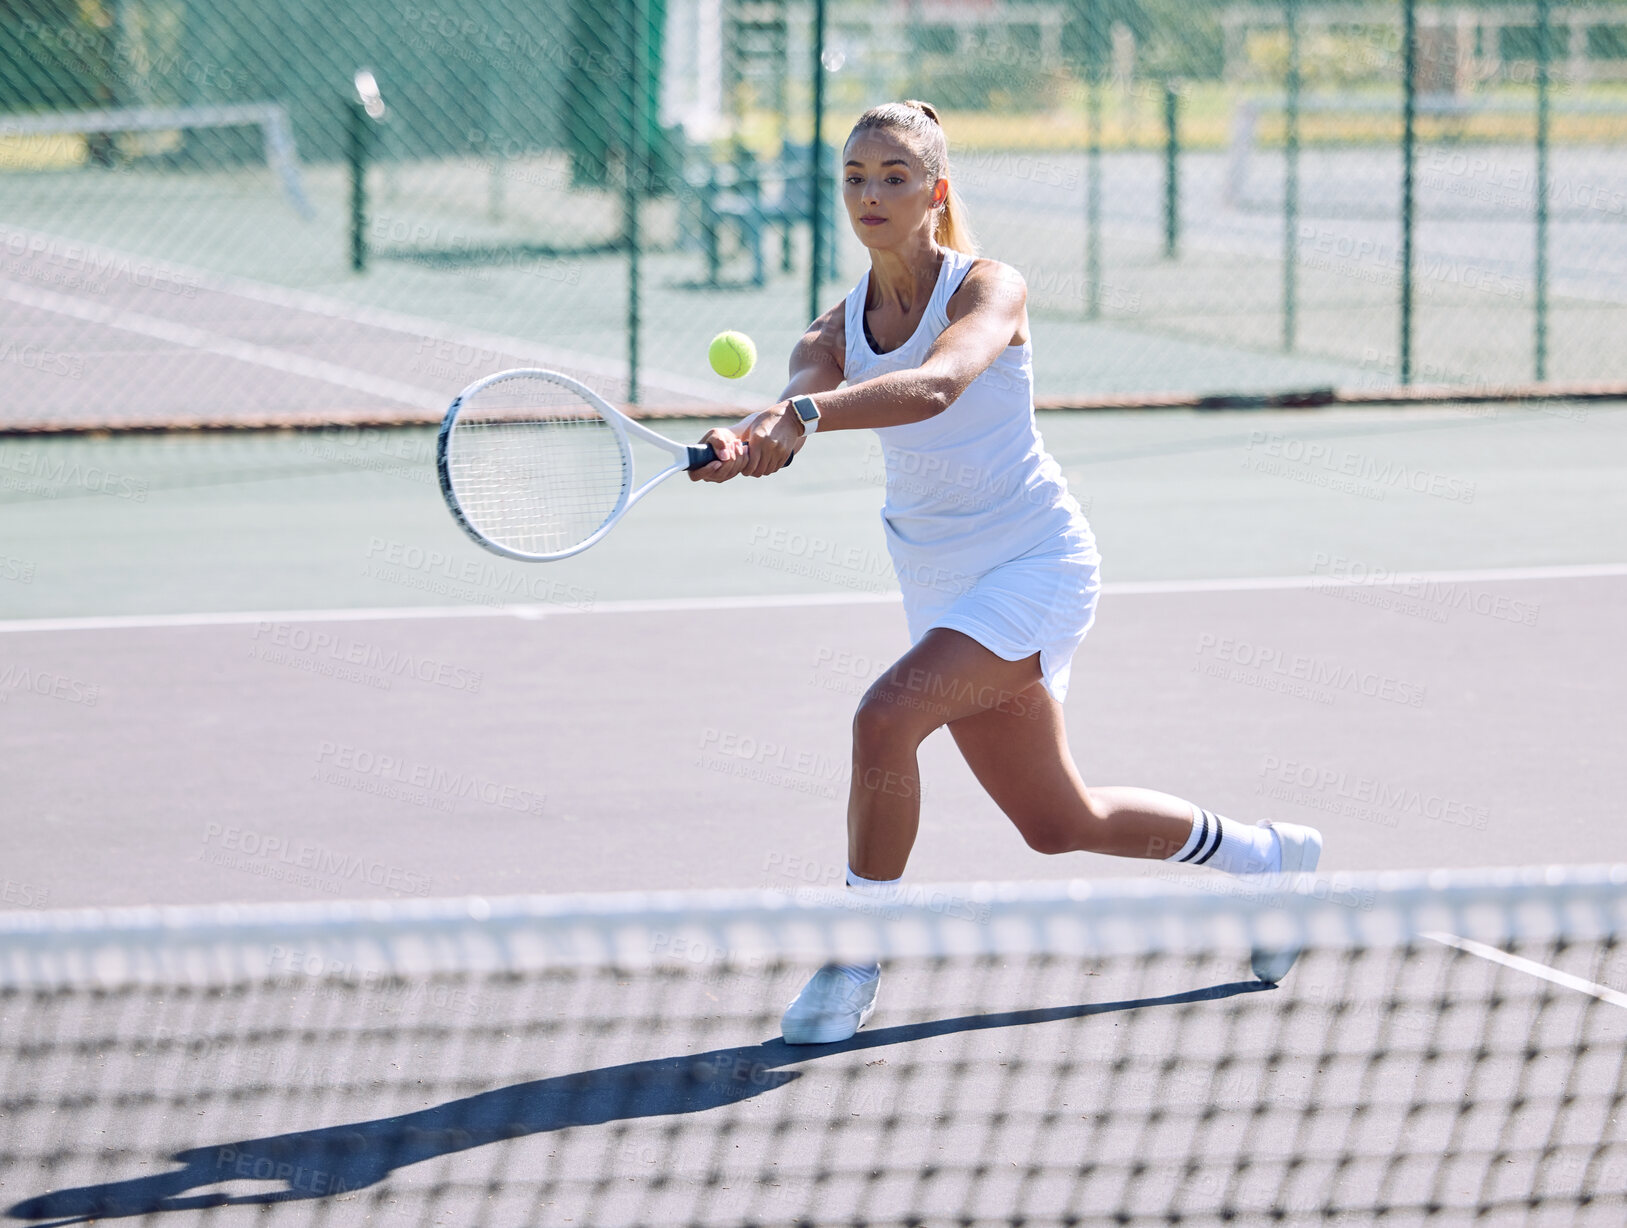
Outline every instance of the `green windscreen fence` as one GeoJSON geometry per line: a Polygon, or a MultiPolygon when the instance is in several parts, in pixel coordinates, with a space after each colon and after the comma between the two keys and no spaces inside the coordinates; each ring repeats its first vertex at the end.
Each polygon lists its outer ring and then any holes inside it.
{"type": "Polygon", "coordinates": [[[19,359],[3,412],[12,424],[430,418],[463,383],[506,365],[555,366],[648,409],[727,412],[777,396],[810,303],[833,305],[870,264],[844,208],[835,167],[854,118],[875,102],[920,97],[941,112],[951,148],[950,182],[983,255],[1009,263],[1027,279],[1039,398],[1071,403],[1443,385],[1473,394],[1626,385],[1627,271],[1627,3],[1197,3],[1162,0],[1019,0],[930,6],[805,0],[490,0],[445,7],[378,0],[327,6],[308,0],[14,0],[0,8],[0,324],[35,347],[19,359]],[[727,328],[754,336],[759,369],[733,383],[709,372],[705,342],[727,328]],[[813,149],[815,94],[825,99],[820,157],[813,149]]]}

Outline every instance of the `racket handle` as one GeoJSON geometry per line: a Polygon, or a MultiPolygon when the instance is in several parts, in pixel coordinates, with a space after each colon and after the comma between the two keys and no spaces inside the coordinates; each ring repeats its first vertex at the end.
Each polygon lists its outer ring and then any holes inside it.
{"type": "MultiPolygon", "coordinates": [[[[719,458],[710,445],[706,444],[687,445],[688,454],[687,469],[691,471],[701,468],[719,458]]],[[[794,459],[794,452],[786,461],[782,468],[789,466],[794,459]]]]}

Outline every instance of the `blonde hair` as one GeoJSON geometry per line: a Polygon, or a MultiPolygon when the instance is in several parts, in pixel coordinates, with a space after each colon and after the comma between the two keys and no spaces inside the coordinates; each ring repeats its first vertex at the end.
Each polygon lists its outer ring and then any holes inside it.
{"type": "MultiPolygon", "coordinates": [[[[949,164],[947,137],[935,109],[919,99],[873,106],[860,116],[849,135],[848,141],[863,130],[877,129],[898,135],[919,160],[928,179],[949,178],[949,164]]],[[[972,255],[976,255],[976,244],[964,215],[964,207],[957,202],[950,185],[941,204],[937,208],[938,214],[934,228],[934,238],[937,245],[972,255]]]]}

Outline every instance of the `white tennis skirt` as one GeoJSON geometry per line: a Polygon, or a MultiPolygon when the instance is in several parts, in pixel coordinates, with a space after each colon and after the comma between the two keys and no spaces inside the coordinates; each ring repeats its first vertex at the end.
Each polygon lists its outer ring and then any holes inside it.
{"type": "Polygon", "coordinates": [[[1075,526],[1011,561],[1000,564],[965,584],[929,586],[915,583],[906,571],[898,573],[911,642],[918,643],[931,628],[946,628],[962,632],[1005,660],[1017,661],[1039,652],[1043,686],[1060,703],[1066,698],[1072,659],[1094,621],[1100,586],[1100,557],[1089,526],[1075,526]]]}

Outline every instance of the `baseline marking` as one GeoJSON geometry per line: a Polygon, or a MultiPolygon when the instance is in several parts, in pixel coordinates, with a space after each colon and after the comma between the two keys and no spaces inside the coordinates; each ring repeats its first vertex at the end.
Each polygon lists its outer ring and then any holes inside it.
{"type": "Polygon", "coordinates": [[[1627,576],[1627,564],[1587,564],[1449,571],[1380,573],[1354,577],[1320,575],[1202,580],[1130,582],[1103,585],[1103,594],[1128,595],[1305,589],[1328,587],[1382,587],[1435,583],[1507,582],[1627,576]]]}
{"type": "Polygon", "coordinates": [[[0,295],[16,303],[189,348],[205,351],[282,373],[310,378],[350,390],[424,409],[439,410],[447,400],[441,393],[370,374],[366,372],[135,311],[104,306],[52,291],[37,289],[0,278],[0,295]]]}

